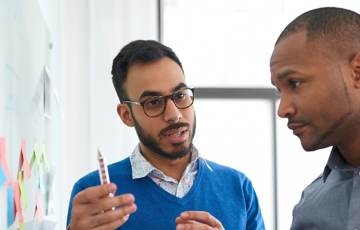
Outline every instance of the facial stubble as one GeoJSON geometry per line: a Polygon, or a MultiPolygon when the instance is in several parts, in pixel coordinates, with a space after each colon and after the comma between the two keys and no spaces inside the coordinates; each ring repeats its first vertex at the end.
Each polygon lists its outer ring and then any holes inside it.
{"type": "MultiPolygon", "coordinates": [[[[152,152],[164,158],[173,160],[182,158],[189,154],[191,148],[193,144],[192,143],[195,134],[196,128],[196,117],[194,113],[194,121],[192,126],[192,130],[190,134],[190,142],[188,146],[186,146],[187,140],[177,143],[172,143],[172,146],[176,149],[170,152],[165,150],[159,145],[161,145],[152,134],[146,133],[142,127],[139,124],[133,115],[132,116],[134,123],[135,129],[139,138],[140,142],[152,152]]],[[[170,125],[166,128],[160,131],[159,137],[166,131],[173,129],[177,129],[181,127],[190,127],[189,123],[175,123],[170,125]]]]}
{"type": "Polygon", "coordinates": [[[351,102],[344,78],[341,72],[342,71],[338,69],[339,73],[339,78],[341,79],[341,83],[343,87],[343,94],[344,92],[346,98],[346,102],[349,107],[349,111],[348,109],[347,112],[343,113],[341,117],[334,122],[317,140],[310,148],[303,147],[307,151],[313,151],[322,148],[329,147],[327,146],[321,146],[325,140],[327,140],[344,122],[348,120],[351,115],[353,114],[353,110],[351,106],[351,102]]]}

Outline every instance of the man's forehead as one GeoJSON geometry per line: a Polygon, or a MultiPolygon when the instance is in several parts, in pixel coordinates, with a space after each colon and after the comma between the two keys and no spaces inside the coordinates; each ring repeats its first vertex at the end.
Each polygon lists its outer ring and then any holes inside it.
{"type": "Polygon", "coordinates": [[[300,32],[293,33],[284,38],[281,39],[276,45],[272,54],[270,61],[270,67],[276,64],[280,60],[289,56],[293,56],[295,57],[306,50],[308,44],[306,42],[306,32],[304,31],[298,31],[300,32]]]}
{"type": "Polygon", "coordinates": [[[139,98],[141,94],[146,91],[153,92],[158,92],[162,94],[166,94],[171,93],[175,89],[181,84],[186,85],[185,79],[182,70],[178,64],[167,56],[155,62],[144,64],[137,63],[129,68],[126,80],[124,84],[124,87],[127,92],[129,96],[139,98]]]}

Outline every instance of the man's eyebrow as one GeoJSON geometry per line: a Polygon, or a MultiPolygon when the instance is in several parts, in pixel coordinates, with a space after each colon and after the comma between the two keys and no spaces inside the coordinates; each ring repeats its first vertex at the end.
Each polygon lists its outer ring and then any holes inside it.
{"type": "Polygon", "coordinates": [[[143,98],[149,96],[160,96],[162,95],[161,92],[157,91],[145,91],[140,95],[139,100],[139,101],[143,98]]]}
{"type": "Polygon", "coordinates": [[[287,70],[277,75],[277,80],[280,81],[284,79],[289,75],[298,73],[300,73],[294,70],[287,70]]]}
{"type": "MultiPolygon", "coordinates": [[[[139,101],[143,98],[149,96],[162,96],[162,93],[159,91],[145,91],[140,95],[139,100],[139,101]]],[[[171,91],[174,92],[184,87],[186,87],[188,86],[184,83],[180,83],[171,91]]]]}
{"type": "Polygon", "coordinates": [[[174,92],[182,88],[187,87],[189,87],[184,83],[179,83],[179,85],[174,88],[173,91],[174,92]]]}

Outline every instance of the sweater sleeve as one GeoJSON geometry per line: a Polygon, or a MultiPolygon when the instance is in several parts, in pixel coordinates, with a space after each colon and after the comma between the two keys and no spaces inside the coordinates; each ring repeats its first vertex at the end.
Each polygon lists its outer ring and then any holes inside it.
{"type": "Polygon", "coordinates": [[[255,191],[250,180],[248,179],[247,179],[244,184],[244,190],[246,200],[247,214],[247,224],[246,229],[249,230],[265,230],[264,222],[263,219],[257,196],[255,191]]]}
{"type": "Polygon", "coordinates": [[[75,184],[72,191],[69,203],[69,206],[67,218],[67,222],[66,226],[68,227],[70,223],[71,217],[72,205],[73,199],[75,196],[77,194],[85,189],[86,188],[84,188],[80,185],[77,183],[75,183],[75,184]]]}

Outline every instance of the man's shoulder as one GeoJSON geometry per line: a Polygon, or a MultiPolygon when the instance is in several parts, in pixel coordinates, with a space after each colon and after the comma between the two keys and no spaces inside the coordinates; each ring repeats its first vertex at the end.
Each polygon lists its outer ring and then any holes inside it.
{"type": "Polygon", "coordinates": [[[322,173],[308,185],[304,188],[303,193],[307,191],[312,191],[312,190],[321,188],[324,184],[323,179],[323,173],[322,173]]]}
{"type": "Polygon", "coordinates": [[[323,183],[323,179],[322,181],[323,177],[323,173],[321,173],[309,186],[313,185],[317,183],[323,183]]]}

